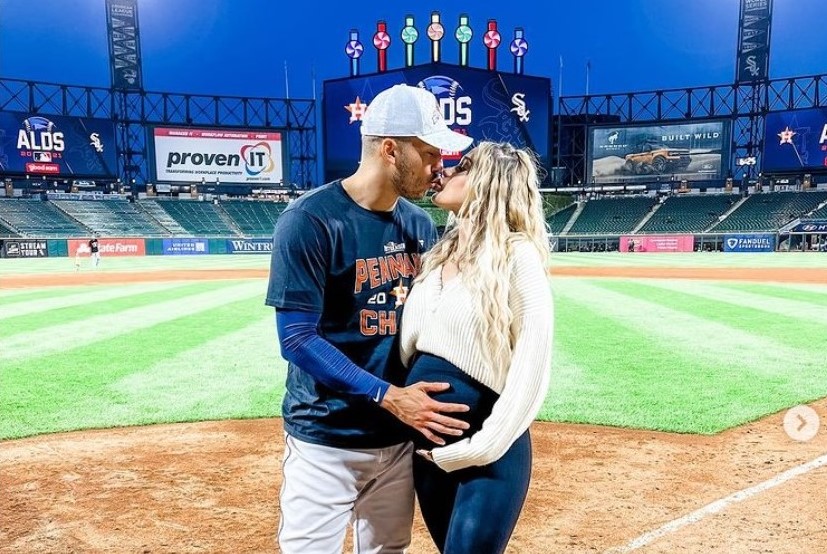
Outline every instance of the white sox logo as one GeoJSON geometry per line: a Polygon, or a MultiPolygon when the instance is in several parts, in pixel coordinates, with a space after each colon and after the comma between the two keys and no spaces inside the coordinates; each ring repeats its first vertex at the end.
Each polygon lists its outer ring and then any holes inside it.
{"type": "Polygon", "coordinates": [[[750,73],[752,77],[757,77],[760,73],[760,68],[759,68],[756,60],[756,56],[752,55],[747,57],[746,62],[747,67],[746,68],[750,73]]]}
{"type": "Polygon", "coordinates": [[[92,133],[90,136],[90,145],[94,148],[96,152],[101,153],[104,151],[104,146],[101,141],[98,133],[92,133]]]}
{"type": "Polygon", "coordinates": [[[525,94],[523,93],[515,93],[511,99],[512,103],[515,107],[510,110],[511,112],[515,112],[519,118],[521,122],[528,122],[529,120],[530,110],[528,110],[525,101],[524,102],[525,94]]]}

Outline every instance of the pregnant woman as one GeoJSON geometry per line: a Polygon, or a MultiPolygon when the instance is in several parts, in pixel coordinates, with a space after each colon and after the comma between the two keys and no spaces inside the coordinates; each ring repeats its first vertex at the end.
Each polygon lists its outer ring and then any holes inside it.
{"type": "Polygon", "coordinates": [[[446,438],[447,445],[435,448],[422,437],[415,438],[418,450],[414,462],[414,478],[421,511],[433,540],[442,554],[504,552],[516,524],[529,486],[532,458],[529,426],[538,413],[548,389],[553,328],[553,305],[545,268],[549,250],[535,159],[528,151],[506,144],[483,142],[446,173],[432,201],[453,214],[447,232],[423,259],[423,268],[407,300],[403,316],[400,347],[403,364],[409,369],[408,384],[424,381],[450,383],[452,388],[433,397],[439,401],[467,404],[472,409],[465,415],[471,428],[461,437],[446,438]]]}

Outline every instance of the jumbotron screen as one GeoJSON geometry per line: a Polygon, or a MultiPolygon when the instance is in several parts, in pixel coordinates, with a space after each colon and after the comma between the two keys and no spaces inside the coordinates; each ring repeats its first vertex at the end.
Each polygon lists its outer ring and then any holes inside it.
{"type": "Polygon", "coordinates": [[[817,108],[768,113],[765,118],[764,155],[762,162],[763,172],[774,172],[827,171],[827,108],[817,108]]]}
{"type": "MultiPolygon", "coordinates": [[[[442,109],[446,121],[453,130],[470,135],[477,142],[481,140],[508,142],[516,146],[531,148],[539,157],[542,164],[548,168],[551,85],[549,78],[534,77],[438,63],[407,68],[369,75],[326,81],[324,85],[323,112],[325,180],[330,181],[348,176],[356,170],[360,156],[360,119],[375,96],[380,92],[394,85],[402,83],[427,89],[434,93],[442,109]]],[[[458,160],[458,153],[443,152],[444,160],[458,160]]]]}
{"type": "Polygon", "coordinates": [[[117,174],[118,168],[115,141],[115,127],[111,120],[64,116],[42,115],[16,112],[0,111],[0,173],[35,174],[68,177],[112,177],[117,174]]]}

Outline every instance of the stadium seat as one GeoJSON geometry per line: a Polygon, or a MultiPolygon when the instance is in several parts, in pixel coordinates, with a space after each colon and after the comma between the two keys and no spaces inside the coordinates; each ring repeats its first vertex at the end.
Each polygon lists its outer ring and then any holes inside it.
{"type": "Polygon", "coordinates": [[[279,216],[287,206],[287,204],[267,201],[223,201],[221,206],[241,230],[245,236],[256,237],[271,236],[279,216]]]}
{"type": "Polygon", "coordinates": [[[582,212],[569,231],[569,235],[600,234],[619,234],[631,232],[639,221],[650,211],[657,201],[654,197],[644,196],[634,196],[591,200],[587,202],[582,212]]]}
{"type": "Polygon", "coordinates": [[[0,237],[14,237],[18,236],[16,233],[1,223],[0,224],[0,237]]]}
{"type": "Polygon", "coordinates": [[[189,234],[193,236],[204,236],[227,237],[238,236],[236,232],[230,227],[231,223],[223,218],[217,206],[210,202],[184,200],[158,199],[157,204],[189,234]]]}
{"type": "Polygon", "coordinates": [[[170,235],[169,231],[163,228],[153,220],[135,204],[124,199],[111,200],[84,201],[74,200],[61,200],[51,202],[61,210],[90,229],[104,236],[132,236],[155,237],[170,235]]]}
{"type": "Polygon", "coordinates": [[[687,233],[702,232],[714,223],[740,199],[739,195],[729,194],[718,194],[714,195],[700,195],[672,196],[666,199],[660,207],[638,232],[642,234],[663,233],[687,233]]]}
{"type": "Polygon", "coordinates": [[[577,204],[574,203],[554,213],[546,215],[546,220],[550,228],[550,232],[554,235],[559,235],[563,230],[577,208],[577,204]]]}
{"type": "Polygon", "coordinates": [[[46,238],[51,237],[67,237],[88,236],[91,231],[56,208],[52,203],[36,199],[8,199],[0,201],[0,220],[8,226],[18,230],[22,236],[26,236],[46,238]]]}
{"type": "Polygon", "coordinates": [[[815,191],[813,192],[789,192],[759,193],[749,196],[744,203],[740,206],[725,219],[711,229],[716,232],[727,231],[737,232],[746,231],[776,231],[785,224],[804,215],[814,209],[821,203],[827,200],[827,191],[815,191]]]}

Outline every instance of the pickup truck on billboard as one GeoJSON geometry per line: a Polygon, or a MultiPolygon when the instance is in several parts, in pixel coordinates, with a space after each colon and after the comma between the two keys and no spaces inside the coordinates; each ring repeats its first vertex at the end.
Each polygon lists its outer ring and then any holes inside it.
{"type": "Polygon", "coordinates": [[[721,178],[728,166],[729,129],[728,123],[721,120],[660,125],[636,126],[606,126],[592,127],[589,132],[589,176],[591,181],[597,183],[628,182],[644,181],[660,178],[667,180],[708,180],[721,178]]]}
{"type": "Polygon", "coordinates": [[[639,143],[635,152],[625,155],[624,171],[636,174],[655,174],[678,173],[686,169],[691,161],[689,148],[672,148],[655,143],[639,143]]]}

